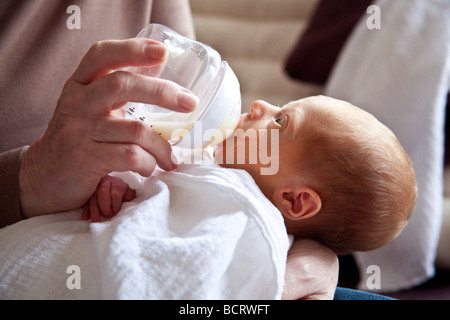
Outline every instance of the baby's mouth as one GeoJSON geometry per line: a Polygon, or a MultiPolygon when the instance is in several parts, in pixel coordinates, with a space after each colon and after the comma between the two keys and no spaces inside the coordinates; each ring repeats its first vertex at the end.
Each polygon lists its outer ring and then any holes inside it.
{"type": "MultiPolygon", "coordinates": [[[[243,128],[244,123],[248,121],[250,114],[248,113],[242,113],[240,116],[239,122],[234,130],[235,132],[238,128],[239,129],[245,130],[243,128]]],[[[232,140],[234,137],[234,133],[233,133],[223,141],[214,148],[223,148],[228,141],[228,140],[232,140]]]]}

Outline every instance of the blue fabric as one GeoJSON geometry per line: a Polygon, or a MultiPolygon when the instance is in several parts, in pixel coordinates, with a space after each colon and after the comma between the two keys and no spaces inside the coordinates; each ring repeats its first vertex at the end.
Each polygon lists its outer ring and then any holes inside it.
{"type": "Polygon", "coordinates": [[[386,296],[363,291],[345,288],[339,287],[338,286],[335,292],[334,299],[335,300],[396,300],[394,299],[386,296]]]}

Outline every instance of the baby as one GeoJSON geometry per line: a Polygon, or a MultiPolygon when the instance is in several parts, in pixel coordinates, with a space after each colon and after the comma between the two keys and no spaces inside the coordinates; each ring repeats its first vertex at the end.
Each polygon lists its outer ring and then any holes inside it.
{"type": "MultiPolygon", "coordinates": [[[[249,173],[263,193],[279,210],[283,216],[287,232],[297,238],[309,238],[322,243],[341,255],[353,252],[372,250],[382,246],[396,237],[405,226],[415,206],[417,195],[415,176],[411,161],[393,133],[370,114],[346,102],[322,96],[315,96],[292,102],[280,108],[261,101],[253,102],[250,114],[242,114],[236,133],[215,149],[215,161],[225,168],[242,169],[249,173]],[[229,161],[227,153],[243,145],[239,141],[246,140],[245,159],[250,159],[256,148],[249,148],[252,144],[261,147],[255,140],[260,138],[258,134],[241,136],[249,130],[257,132],[277,131],[278,140],[267,139],[268,144],[278,143],[279,163],[277,172],[270,175],[261,175],[261,168],[265,166],[261,161],[229,161]]],[[[122,201],[130,201],[134,196],[133,191],[122,180],[108,176],[101,181],[89,204],[83,209],[82,218],[99,221],[100,214],[110,218],[119,211],[122,201]]]]}

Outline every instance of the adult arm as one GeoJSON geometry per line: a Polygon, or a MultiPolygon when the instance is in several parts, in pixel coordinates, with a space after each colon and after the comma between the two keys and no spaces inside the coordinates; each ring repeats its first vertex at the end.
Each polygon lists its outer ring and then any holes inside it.
{"type": "MultiPolygon", "coordinates": [[[[28,217],[27,213],[21,211],[21,207],[20,203],[23,198],[30,198],[24,194],[23,185],[19,189],[19,168],[24,167],[20,171],[22,180],[22,174],[28,165],[23,165],[23,162],[30,162],[28,154],[36,154],[37,145],[33,145],[25,157],[24,151],[28,148],[27,147],[17,150],[13,150],[0,154],[0,175],[1,181],[0,190],[2,195],[0,197],[0,228],[28,217]]],[[[188,1],[182,0],[155,0],[153,7],[151,19],[155,22],[166,24],[173,28],[179,32],[188,36],[193,36],[192,20],[188,1]]],[[[44,137],[40,139],[48,138],[48,131],[62,124],[62,122],[54,126],[56,122],[52,120],[52,124],[53,128],[49,127],[44,137]]],[[[73,100],[78,99],[79,104],[87,102],[79,99],[80,97],[73,94],[73,100]]],[[[162,86],[154,87],[156,91],[161,92],[162,86]]],[[[70,163],[75,164],[72,159],[64,158],[70,163]]],[[[64,89],[67,92],[69,80],[64,89]]],[[[52,172],[56,174],[57,170],[48,169],[52,172]]],[[[99,44],[94,44],[93,49],[99,46],[99,44]]],[[[111,52],[106,53],[102,52],[106,56],[111,54],[111,52]]],[[[64,97],[62,94],[58,106],[64,97]]],[[[40,192],[34,188],[33,193],[40,192]]],[[[60,161],[54,165],[57,168],[60,161]]],[[[66,181],[67,186],[72,182],[66,181]]],[[[105,155],[104,160],[105,162],[108,155],[105,155]]],[[[86,88],[88,86],[94,87],[85,83],[86,88]]],[[[161,149],[167,150],[167,146],[161,149]]],[[[143,129],[144,133],[149,130],[143,129]]],[[[56,111],[53,117],[56,118],[56,111]]],[[[71,144],[66,144],[69,148],[71,144]]],[[[41,142],[37,143],[42,146],[41,142]]],[[[60,177],[63,179],[64,175],[60,177]]]]}
{"type": "Polygon", "coordinates": [[[5,153],[0,154],[0,228],[10,224],[12,224],[22,219],[20,208],[19,188],[18,179],[18,174],[20,165],[20,161],[23,153],[27,149],[25,147],[3,152],[5,153]]]}
{"type": "Polygon", "coordinates": [[[195,35],[189,1],[185,0],[154,0],[153,3],[151,21],[153,23],[158,23],[167,26],[181,34],[189,38],[194,39],[195,35]]]}
{"type": "Polygon", "coordinates": [[[329,248],[315,241],[306,239],[295,240],[288,253],[286,268],[285,282],[282,299],[289,300],[332,300],[336,289],[338,277],[339,265],[337,255],[329,248]]]}

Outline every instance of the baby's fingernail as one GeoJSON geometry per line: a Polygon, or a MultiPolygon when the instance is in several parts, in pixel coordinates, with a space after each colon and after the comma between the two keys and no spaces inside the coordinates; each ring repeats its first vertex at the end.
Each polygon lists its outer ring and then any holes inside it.
{"type": "Polygon", "coordinates": [[[148,57],[152,59],[159,60],[164,58],[166,54],[166,49],[164,45],[163,44],[159,44],[155,43],[157,44],[148,44],[145,48],[145,52],[148,57]]]}
{"type": "Polygon", "coordinates": [[[180,106],[187,111],[193,111],[199,102],[198,97],[191,93],[181,90],[180,90],[177,95],[177,102],[179,106],[180,106]]]}

